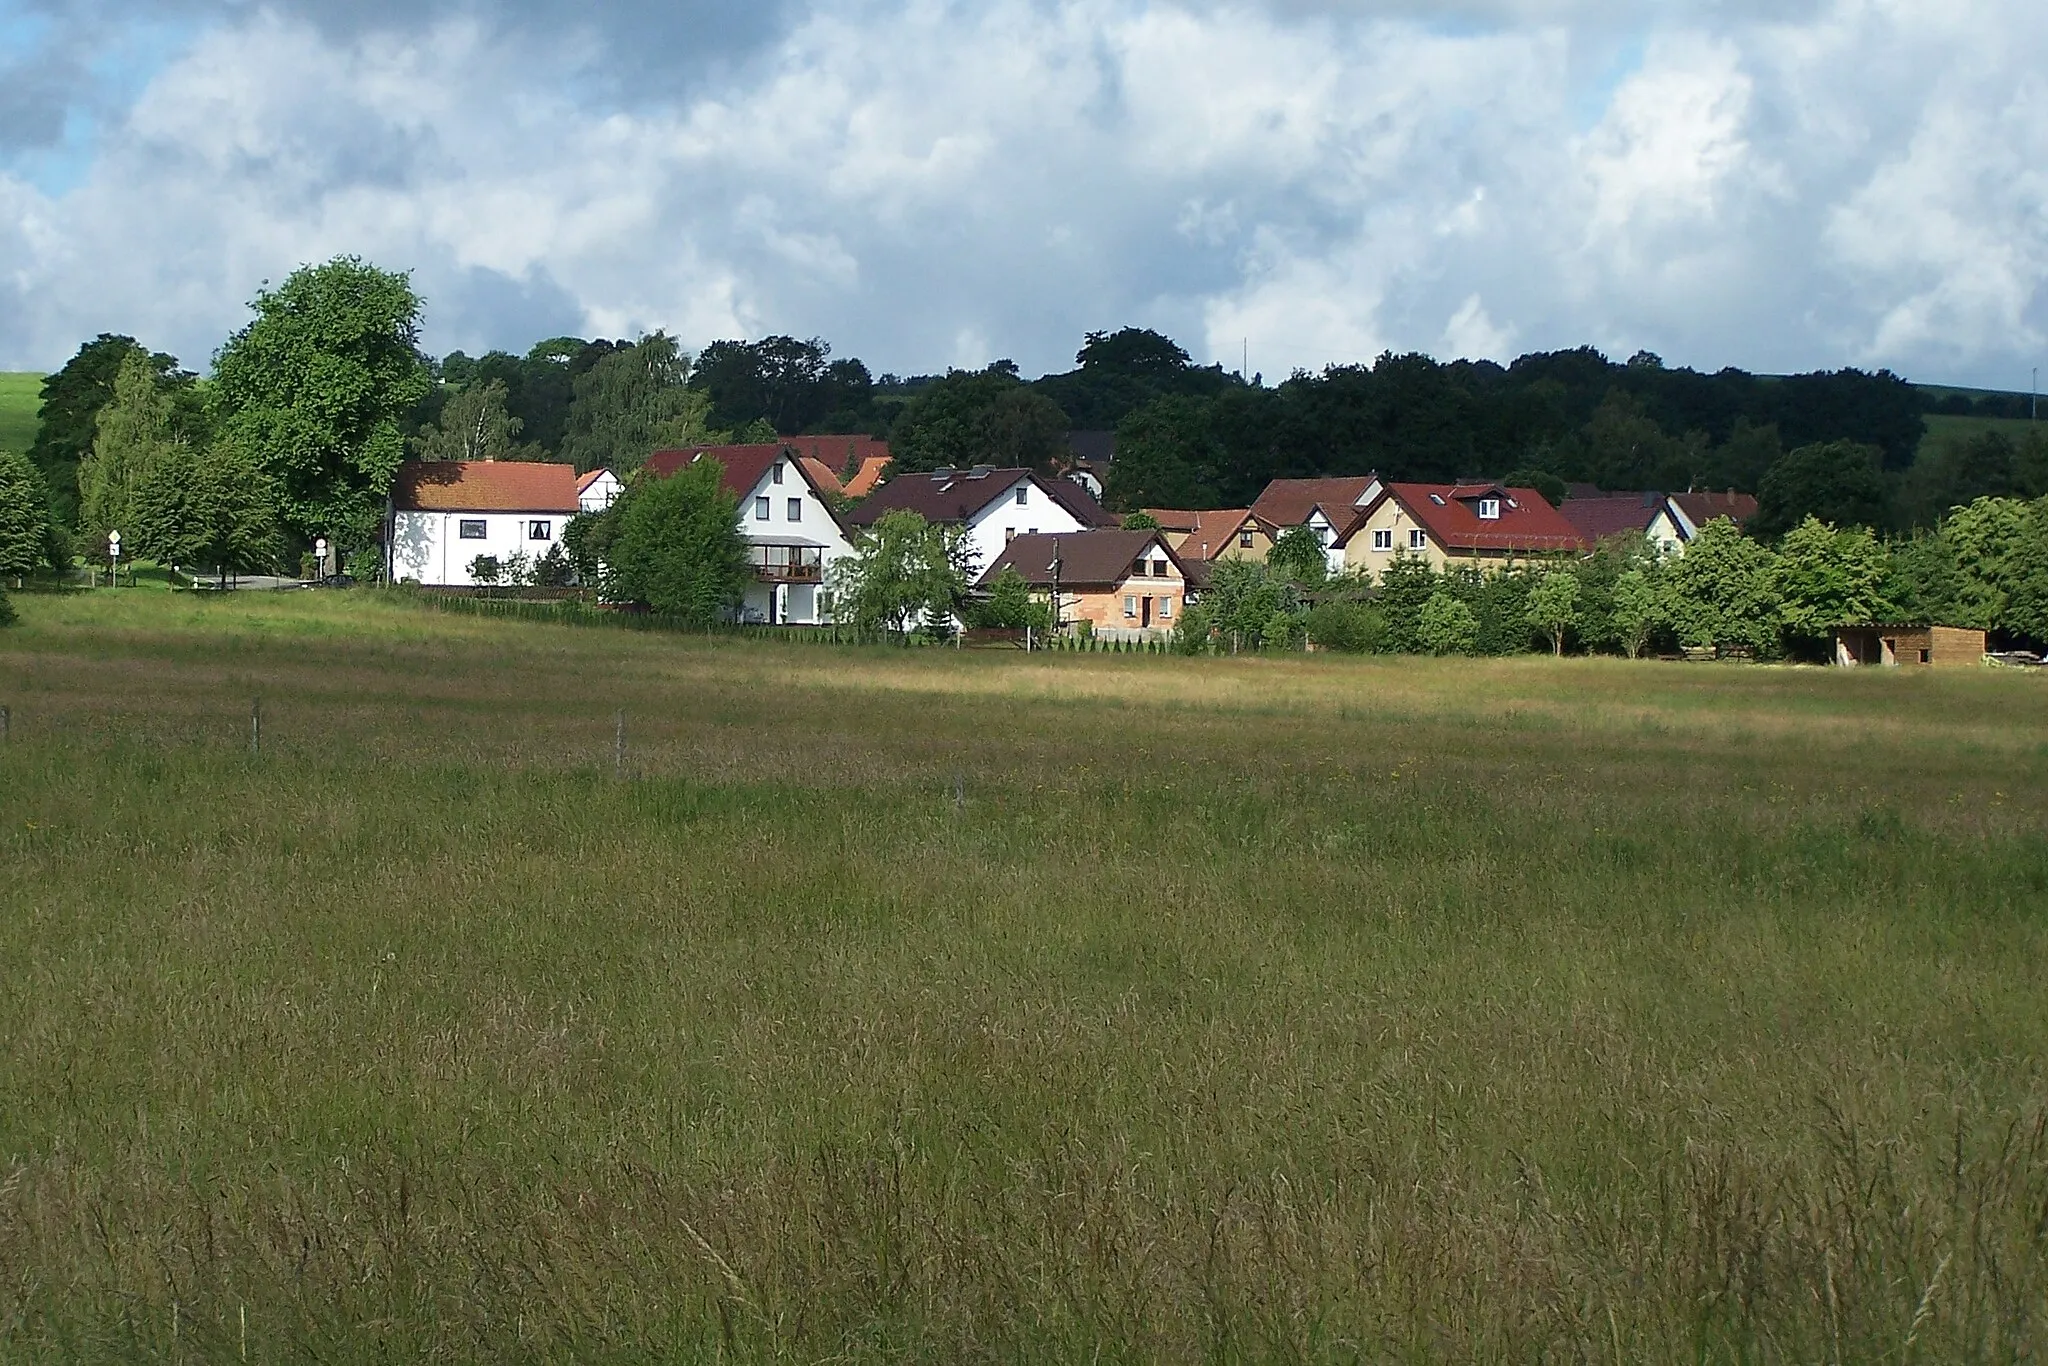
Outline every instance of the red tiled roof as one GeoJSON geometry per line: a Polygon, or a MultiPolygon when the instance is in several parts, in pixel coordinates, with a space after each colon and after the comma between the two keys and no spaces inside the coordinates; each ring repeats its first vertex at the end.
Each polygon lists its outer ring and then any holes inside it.
{"type": "Polygon", "coordinates": [[[1154,546],[1184,574],[1183,564],[1160,531],[1148,530],[1097,530],[1060,534],[1019,535],[1011,540],[980,578],[981,585],[992,584],[1005,567],[1015,568],[1029,585],[1051,586],[1051,561],[1056,553],[1060,562],[1060,581],[1063,589],[1113,585],[1131,576],[1134,564],[1154,546]]]}
{"type": "Polygon", "coordinates": [[[772,465],[783,460],[818,494],[835,521],[840,519],[824,496],[830,486],[821,484],[810,467],[811,462],[796,456],[783,443],[757,443],[716,447],[701,447],[659,451],[650,456],[643,468],[653,477],[666,478],[703,459],[712,459],[722,468],[721,486],[736,499],[744,499],[752,494],[772,465]]]}
{"type": "Polygon", "coordinates": [[[1214,558],[1235,547],[1238,534],[1247,522],[1256,523],[1249,509],[1184,510],[1147,508],[1146,512],[1160,523],[1162,530],[1185,536],[1178,549],[1183,560],[1214,558]]]}
{"type": "Polygon", "coordinates": [[[1271,481],[1252,506],[1251,512],[1268,525],[1282,529],[1306,524],[1311,512],[1320,504],[1333,524],[1340,520],[1331,510],[1341,507],[1355,506],[1377,480],[1377,476],[1367,476],[1312,479],[1279,479],[1271,481]]]}
{"type": "Polygon", "coordinates": [[[576,488],[579,493],[585,492],[601,477],[609,473],[607,469],[601,467],[580,475],[576,480],[576,488]]]}
{"type": "Polygon", "coordinates": [[[395,511],[541,512],[574,514],[580,510],[576,472],[573,465],[507,461],[438,461],[402,463],[396,474],[390,497],[395,511]]]}
{"type": "Polygon", "coordinates": [[[885,449],[883,454],[863,457],[854,473],[843,481],[843,491],[848,497],[857,498],[864,497],[882,481],[893,460],[885,449]]]}
{"type": "Polygon", "coordinates": [[[1663,496],[1653,493],[1631,493],[1586,497],[1571,497],[1559,506],[1558,512],[1588,540],[1599,541],[1611,536],[1632,532],[1645,533],[1663,506],[1663,496]]]}
{"type": "Polygon", "coordinates": [[[1591,548],[1586,537],[1533,489],[1480,485],[1402,484],[1387,484],[1381,496],[1365,511],[1368,515],[1388,498],[1394,498],[1436,541],[1447,549],[1519,551],[1577,551],[1591,548]],[[1503,500],[1499,519],[1480,520],[1475,506],[1481,497],[1499,496],[1503,500]]]}

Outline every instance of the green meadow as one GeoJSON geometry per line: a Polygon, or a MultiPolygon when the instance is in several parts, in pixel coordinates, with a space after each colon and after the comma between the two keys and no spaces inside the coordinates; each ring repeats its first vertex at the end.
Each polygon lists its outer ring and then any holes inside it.
{"type": "Polygon", "coordinates": [[[45,376],[36,373],[0,372],[0,449],[26,453],[34,441],[41,401],[41,385],[45,376]]]}
{"type": "Polygon", "coordinates": [[[1925,417],[1926,431],[1919,448],[1918,459],[1929,459],[1947,445],[1964,441],[1987,432],[2000,433],[2017,443],[2037,427],[2030,419],[2021,419],[1930,414],[1925,417]]]}
{"type": "Polygon", "coordinates": [[[20,594],[21,626],[0,634],[0,1038],[0,1359],[31,1361],[1353,1361],[2022,1362],[2048,1350],[2048,679],[2003,672],[1907,673],[1577,660],[1224,659],[831,648],[435,615],[385,595],[20,594]]]}

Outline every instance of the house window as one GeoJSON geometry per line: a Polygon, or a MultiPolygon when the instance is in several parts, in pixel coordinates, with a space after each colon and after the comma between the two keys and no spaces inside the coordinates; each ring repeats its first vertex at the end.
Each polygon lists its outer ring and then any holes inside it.
{"type": "Polygon", "coordinates": [[[783,465],[779,462],[772,466],[770,474],[770,480],[772,484],[779,485],[783,482],[783,465]]]}
{"type": "Polygon", "coordinates": [[[1014,490],[1014,502],[1016,506],[1026,506],[1028,499],[1028,486],[1021,485],[1014,490]]]}
{"type": "Polygon", "coordinates": [[[771,519],[771,499],[765,495],[755,498],[755,519],[759,521],[767,521],[771,519]]]}
{"type": "Polygon", "coordinates": [[[1498,520],[1501,515],[1501,505],[1499,499],[1482,499],[1478,501],[1477,514],[1481,520],[1498,520]]]}
{"type": "Polygon", "coordinates": [[[1425,549],[1427,544],[1427,537],[1425,531],[1419,528],[1409,529],[1408,538],[1408,549],[1412,551],[1421,551],[1425,549]]]}
{"type": "Polygon", "coordinates": [[[802,518],[802,500],[798,498],[789,498],[787,502],[786,519],[791,522],[800,522],[802,518]]]}
{"type": "Polygon", "coordinates": [[[1014,539],[1017,533],[1015,527],[1006,527],[1004,532],[1006,544],[1014,539]]]}
{"type": "Polygon", "coordinates": [[[1028,528],[1027,534],[1034,536],[1040,534],[1039,529],[1034,527],[1035,528],[1028,528]]]}
{"type": "Polygon", "coordinates": [[[1154,577],[1165,578],[1168,574],[1168,562],[1163,559],[1152,560],[1152,573],[1154,577]]]}
{"type": "Polygon", "coordinates": [[[1239,548],[1250,549],[1253,544],[1253,533],[1248,529],[1239,532],[1239,548]]]}
{"type": "Polygon", "coordinates": [[[1931,663],[1931,650],[1922,648],[1919,652],[1919,661],[1922,665],[1931,663]]]}
{"type": "Polygon", "coordinates": [[[818,609],[821,614],[829,615],[833,607],[833,595],[831,589],[825,589],[820,591],[818,598],[818,609]]]}
{"type": "Polygon", "coordinates": [[[542,520],[529,521],[528,536],[530,540],[545,541],[552,539],[552,525],[550,521],[542,520]]]}
{"type": "Polygon", "coordinates": [[[1162,620],[1171,618],[1173,602],[1171,598],[1162,597],[1159,601],[1159,615],[1162,620]]]}
{"type": "Polygon", "coordinates": [[[465,540],[482,540],[487,538],[487,522],[483,519],[461,519],[458,525],[459,538],[465,540]]]}
{"type": "Polygon", "coordinates": [[[1378,552],[1387,552],[1393,549],[1394,534],[1392,528],[1374,530],[1372,534],[1372,550],[1378,552]]]}
{"type": "Polygon", "coordinates": [[[1123,615],[1127,618],[1135,618],[1137,614],[1136,600],[1135,596],[1126,595],[1123,600],[1123,615]]]}

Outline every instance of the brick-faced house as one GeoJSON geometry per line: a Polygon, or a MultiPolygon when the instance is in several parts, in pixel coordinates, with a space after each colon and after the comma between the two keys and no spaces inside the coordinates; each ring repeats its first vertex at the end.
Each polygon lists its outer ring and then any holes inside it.
{"type": "Polygon", "coordinates": [[[1493,482],[1453,485],[1394,483],[1384,485],[1335,545],[1345,567],[1375,578],[1400,554],[1423,559],[1438,571],[1462,565],[1491,570],[1538,555],[1591,550],[1591,541],[1532,488],[1508,488],[1493,482]]]}
{"type": "Polygon", "coordinates": [[[1057,592],[1055,619],[1064,627],[1088,621],[1096,635],[1112,639],[1156,639],[1171,631],[1185,609],[1189,570],[1158,530],[1102,530],[1062,534],[1027,534],[1011,540],[979,580],[986,589],[1008,568],[1014,568],[1035,593],[1049,599],[1057,592]]]}
{"type": "Polygon", "coordinates": [[[718,447],[699,447],[655,452],[644,467],[649,477],[665,478],[700,460],[713,460],[722,468],[722,486],[738,500],[738,528],[748,543],[756,580],[746,589],[739,619],[765,625],[815,625],[832,621],[826,576],[834,562],[853,553],[850,538],[806,459],[781,442],[718,447]]]}

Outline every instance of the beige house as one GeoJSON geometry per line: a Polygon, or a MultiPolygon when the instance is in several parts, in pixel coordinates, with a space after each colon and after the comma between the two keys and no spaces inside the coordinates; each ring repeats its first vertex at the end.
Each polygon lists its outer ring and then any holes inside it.
{"type": "Polygon", "coordinates": [[[1497,484],[1441,485],[1387,483],[1335,543],[1344,569],[1376,578],[1399,556],[1421,559],[1438,571],[1459,566],[1497,569],[1541,555],[1591,550],[1591,542],[1533,489],[1504,487],[1497,484]]]}
{"type": "Polygon", "coordinates": [[[1143,510],[1157,521],[1170,547],[1184,560],[1208,561],[1235,558],[1264,562],[1272,546],[1276,531],[1247,509],[1191,510],[1148,508],[1143,510]]]}

